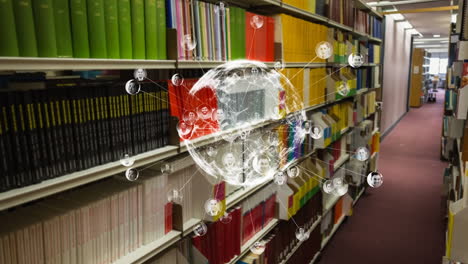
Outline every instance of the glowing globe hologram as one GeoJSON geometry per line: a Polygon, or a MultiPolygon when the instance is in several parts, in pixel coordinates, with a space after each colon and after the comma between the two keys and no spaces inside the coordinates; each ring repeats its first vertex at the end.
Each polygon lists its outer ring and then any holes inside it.
{"type": "Polygon", "coordinates": [[[373,188],[376,188],[380,187],[383,183],[383,175],[378,172],[372,172],[368,174],[367,178],[367,182],[369,186],[373,188]]]}
{"type": "Polygon", "coordinates": [[[338,94],[339,94],[344,97],[349,95],[350,89],[348,85],[344,82],[345,83],[340,84],[338,88],[337,89],[338,94]]]}
{"type": "Polygon", "coordinates": [[[311,128],[310,137],[312,137],[312,138],[317,140],[318,139],[322,138],[323,134],[323,130],[322,127],[316,125],[311,128]]]}
{"type": "Polygon", "coordinates": [[[134,164],[135,160],[135,158],[130,155],[131,154],[126,153],[122,154],[122,155],[120,159],[120,162],[123,166],[128,167],[132,166],[134,164]]]}
{"type": "Polygon", "coordinates": [[[210,216],[216,216],[220,214],[223,209],[223,207],[220,201],[216,199],[209,199],[205,202],[204,209],[205,207],[205,212],[210,216]]]}
{"type": "Polygon", "coordinates": [[[132,80],[127,81],[125,85],[125,89],[127,93],[131,95],[135,95],[139,93],[141,88],[141,86],[136,80],[132,79],[132,80]]]}
{"type": "Polygon", "coordinates": [[[333,45],[328,42],[324,41],[322,41],[316,45],[315,52],[316,52],[316,56],[322,59],[326,59],[330,58],[333,54],[333,45]]]}
{"type": "Polygon", "coordinates": [[[178,73],[174,74],[171,78],[171,83],[176,86],[178,86],[183,85],[184,81],[184,80],[183,76],[178,73]]]}
{"type": "Polygon", "coordinates": [[[250,247],[250,251],[253,253],[257,255],[260,255],[265,251],[266,247],[266,243],[263,241],[257,241],[250,247]]]}
{"type": "Polygon", "coordinates": [[[322,188],[323,192],[329,194],[333,192],[334,188],[333,182],[331,180],[327,180],[322,184],[322,188]]]}
{"type": "Polygon", "coordinates": [[[280,158],[280,150],[284,157],[291,155],[304,140],[306,135],[302,124],[306,121],[306,116],[303,110],[303,99],[288,79],[281,73],[269,68],[263,63],[255,61],[239,60],[228,62],[208,71],[191,87],[186,87],[188,91],[177,128],[179,135],[196,164],[202,169],[202,174],[208,178],[211,184],[223,180],[232,185],[241,186],[250,186],[260,184],[273,179],[275,174],[279,170],[280,158]],[[280,143],[278,134],[287,132],[295,135],[286,146],[279,147],[280,143]],[[216,140],[207,147],[202,141],[196,139],[208,135],[216,140]],[[289,116],[280,123],[262,128],[261,124],[280,119],[289,114],[289,116]],[[260,127],[254,131],[252,127],[260,127]]]}
{"type": "Polygon", "coordinates": [[[303,241],[307,240],[310,236],[310,233],[306,231],[307,230],[303,227],[299,227],[299,229],[298,227],[295,233],[297,239],[302,242],[303,241]]]}
{"type": "Polygon", "coordinates": [[[141,69],[136,69],[134,72],[134,78],[138,81],[144,81],[147,77],[147,71],[144,69],[143,69],[139,68],[141,69]]]}
{"type": "Polygon", "coordinates": [[[362,66],[364,63],[364,59],[362,55],[358,53],[351,53],[348,57],[348,64],[354,68],[358,68],[362,66]]]}
{"type": "Polygon", "coordinates": [[[183,200],[183,194],[178,190],[176,189],[172,189],[168,191],[167,196],[168,202],[172,202],[174,203],[181,204],[183,200]]]}
{"type": "Polygon", "coordinates": [[[125,175],[127,179],[127,180],[132,181],[136,181],[138,179],[139,175],[139,171],[137,169],[133,168],[128,168],[125,173],[125,175]]]}
{"type": "Polygon", "coordinates": [[[253,15],[250,21],[250,23],[251,27],[255,29],[259,29],[263,27],[264,23],[264,21],[263,17],[258,15],[253,15]]]}
{"type": "Polygon", "coordinates": [[[300,173],[300,169],[296,166],[292,166],[294,167],[291,167],[286,170],[288,177],[292,178],[296,178],[300,173]]]}
{"type": "Polygon", "coordinates": [[[181,47],[186,51],[193,51],[196,47],[197,43],[195,38],[191,35],[189,34],[185,34],[187,35],[182,36],[181,43],[181,47]]]}
{"type": "Polygon", "coordinates": [[[355,158],[360,161],[365,161],[369,159],[370,154],[369,150],[365,147],[358,147],[355,154],[355,158]]]}
{"type": "Polygon", "coordinates": [[[193,231],[196,237],[197,236],[203,236],[207,234],[208,229],[205,223],[204,222],[200,222],[200,223],[193,227],[193,231]]]}
{"type": "Polygon", "coordinates": [[[227,224],[231,222],[232,220],[232,215],[226,212],[225,212],[221,218],[220,217],[219,221],[225,224],[227,224]]]}

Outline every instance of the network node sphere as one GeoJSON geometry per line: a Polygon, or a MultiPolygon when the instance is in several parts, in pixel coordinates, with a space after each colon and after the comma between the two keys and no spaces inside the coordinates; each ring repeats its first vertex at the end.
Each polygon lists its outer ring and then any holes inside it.
{"type": "Polygon", "coordinates": [[[256,241],[250,248],[251,252],[257,255],[260,255],[265,251],[266,247],[265,242],[261,241],[256,241]]]}
{"type": "Polygon", "coordinates": [[[333,54],[333,45],[328,42],[322,41],[316,45],[316,50],[315,48],[316,56],[319,57],[321,59],[326,59],[330,58],[333,54]]]}
{"type": "Polygon", "coordinates": [[[138,81],[144,81],[147,77],[147,71],[144,69],[143,69],[139,68],[141,69],[136,69],[134,72],[134,78],[138,81]]]}
{"type": "Polygon", "coordinates": [[[358,147],[355,154],[356,159],[360,161],[364,161],[368,160],[368,159],[370,155],[369,150],[365,147],[358,147]]]}
{"type": "Polygon", "coordinates": [[[323,191],[328,194],[332,193],[333,189],[334,191],[334,186],[332,181],[331,180],[327,180],[323,183],[322,187],[323,191]]]}
{"type": "Polygon", "coordinates": [[[295,236],[296,234],[296,238],[300,241],[304,241],[308,239],[310,235],[310,233],[306,231],[307,230],[303,227],[299,227],[296,231],[295,236]]]}
{"type": "Polygon", "coordinates": [[[168,191],[167,196],[168,201],[171,202],[178,204],[181,204],[183,200],[183,194],[178,190],[176,189],[172,189],[168,191]]]}
{"type": "Polygon", "coordinates": [[[203,236],[207,233],[208,229],[205,223],[204,222],[200,222],[199,224],[193,227],[193,231],[196,236],[203,236]]]}
{"type": "Polygon", "coordinates": [[[134,79],[127,81],[125,85],[125,89],[127,93],[131,95],[135,95],[139,93],[141,88],[141,85],[134,79]]]}
{"type": "Polygon", "coordinates": [[[357,53],[351,53],[348,57],[348,61],[349,65],[353,67],[353,68],[357,68],[361,67],[364,63],[364,58],[361,54],[357,53]]]}
{"type": "Polygon", "coordinates": [[[323,134],[323,130],[322,127],[316,125],[312,127],[311,130],[310,134],[311,138],[318,140],[318,139],[322,138],[323,134]]]}
{"type": "Polygon", "coordinates": [[[254,15],[254,17],[253,15],[250,21],[250,25],[255,29],[261,29],[259,28],[263,27],[264,21],[263,17],[258,15],[254,15]]]}
{"type": "Polygon", "coordinates": [[[130,181],[135,181],[137,180],[139,175],[139,171],[136,169],[132,168],[128,168],[125,173],[126,178],[130,181]]]}
{"type": "Polygon", "coordinates": [[[371,188],[376,188],[380,187],[383,183],[383,177],[381,173],[377,172],[372,172],[368,174],[367,178],[367,182],[371,188]]]}
{"type": "MultiPolygon", "coordinates": [[[[301,145],[305,138],[303,124],[307,119],[304,111],[303,100],[291,83],[283,74],[268,67],[263,62],[244,60],[228,62],[208,71],[197,81],[192,82],[190,87],[183,87],[188,91],[183,108],[180,109],[179,122],[177,128],[180,137],[195,162],[201,169],[203,175],[214,185],[221,179],[231,185],[242,186],[251,186],[260,184],[274,179],[275,174],[281,170],[280,166],[287,158],[297,152],[297,147],[301,145]],[[280,145],[279,135],[290,134],[291,138],[288,144],[280,145]],[[214,137],[213,143],[206,145],[201,137],[214,137]],[[262,126],[262,124],[273,124],[269,126],[262,126]],[[282,118],[281,122],[275,121],[282,118]]],[[[298,175],[298,168],[295,168],[290,176],[298,175]]],[[[287,164],[281,168],[289,168],[287,164]]]]}
{"type": "Polygon", "coordinates": [[[130,155],[131,154],[126,153],[122,154],[122,155],[120,159],[120,162],[123,166],[128,167],[132,166],[134,164],[135,160],[135,158],[130,155]]]}

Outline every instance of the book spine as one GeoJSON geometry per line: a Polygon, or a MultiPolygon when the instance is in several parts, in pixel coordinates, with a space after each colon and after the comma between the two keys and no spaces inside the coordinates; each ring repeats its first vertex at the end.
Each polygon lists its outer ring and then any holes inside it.
{"type": "Polygon", "coordinates": [[[69,1],[58,0],[54,0],[54,5],[53,9],[54,13],[56,40],[57,52],[57,57],[73,57],[72,38],[71,33],[71,29],[69,1]]]}
{"type": "Polygon", "coordinates": [[[53,6],[52,0],[33,0],[33,6],[34,16],[37,41],[38,55],[41,57],[57,57],[57,43],[55,31],[54,15],[53,6]]]}
{"type": "Polygon", "coordinates": [[[158,23],[157,18],[158,20],[157,13],[156,0],[145,0],[144,18],[145,20],[145,38],[146,44],[145,42],[146,52],[146,59],[155,60],[159,58],[159,46],[160,42],[158,33],[159,33],[158,23]]]}
{"type": "Polygon", "coordinates": [[[167,50],[166,29],[166,13],[165,0],[156,0],[157,22],[157,29],[158,37],[157,35],[158,49],[158,58],[156,59],[162,60],[166,60],[167,58],[167,50]]]}
{"type": "Polygon", "coordinates": [[[4,1],[0,1],[0,24],[2,25],[0,28],[0,36],[5,36],[0,43],[0,56],[19,56],[18,41],[17,36],[17,32],[13,7],[12,0],[6,0],[4,1]]]}
{"type": "Polygon", "coordinates": [[[41,181],[45,176],[41,162],[40,152],[41,152],[39,144],[37,129],[36,123],[34,119],[34,108],[32,103],[31,92],[28,91],[23,93],[24,97],[24,105],[26,112],[25,114],[26,120],[25,119],[26,125],[27,137],[28,145],[30,146],[30,150],[29,157],[31,161],[31,166],[32,172],[35,176],[33,180],[36,183],[41,181]]]}
{"type": "Polygon", "coordinates": [[[146,59],[145,40],[145,17],[144,5],[143,0],[131,0],[131,17],[132,33],[133,55],[133,59],[146,59]]]}
{"type": "Polygon", "coordinates": [[[118,15],[119,37],[120,57],[123,59],[133,59],[132,36],[131,12],[130,4],[130,0],[118,0],[118,15]]]}
{"type": "Polygon", "coordinates": [[[90,58],[90,52],[88,34],[88,24],[87,11],[86,0],[70,0],[71,27],[72,31],[73,49],[73,53],[74,57],[79,58],[90,58]]]}
{"type": "MultiPolygon", "coordinates": [[[[0,180],[0,191],[4,191],[8,190],[14,186],[12,186],[11,177],[15,175],[11,175],[11,167],[12,165],[8,146],[7,129],[7,125],[3,119],[3,114],[6,114],[6,104],[5,100],[0,99],[0,108],[2,115],[0,115],[0,164],[1,172],[3,176],[0,180]]],[[[2,97],[5,98],[5,93],[1,93],[2,97]]]]}
{"type": "Polygon", "coordinates": [[[105,27],[107,50],[107,57],[113,59],[120,59],[119,27],[118,6],[117,0],[105,0],[104,10],[105,16],[105,27]]]}
{"type": "Polygon", "coordinates": [[[14,12],[17,34],[18,41],[19,55],[25,57],[38,57],[38,50],[34,23],[33,10],[31,0],[15,0],[13,2],[14,12]]]}
{"type": "Polygon", "coordinates": [[[12,143],[11,150],[16,162],[15,165],[15,169],[16,187],[22,187],[25,183],[25,172],[23,164],[26,164],[23,159],[21,151],[21,145],[19,137],[19,122],[17,117],[17,113],[15,104],[16,104],[13,92],[8,94],[8,103],[7,107],[8,115],[8,121],[10,129],[10,139],[12,143]]]}
{"type": "Polygon", "coordinates": [[[90,55],[91,58],[108,58],[107,51],[106,34],[106,30],[104,14],[104,0],[87,0],[88,6],[88,31],[89,35],[90,55]]]}
{"type": "Polygon", "coordinates": [[[61,103],[64,120],[64,130],[67,149],[67,157],[69,169],[69,173],[77,170],[77,161],[76,152],[77,154],[75,142],[73,142],[75,138],[73,135],[72,112],[71,112],[69,92],[66,92],[61,99],[61,103]]]}

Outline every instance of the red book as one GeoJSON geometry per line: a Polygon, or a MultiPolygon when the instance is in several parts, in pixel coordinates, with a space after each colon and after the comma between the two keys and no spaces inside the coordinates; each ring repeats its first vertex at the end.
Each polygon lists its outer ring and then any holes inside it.
{"type": "Polygon", "coordinates": [[[235,220],[235,225],[233,225],[233,233],[234,251],[234,255],[240,255],[241,249],[241,218],[242,214],[241,209],[240,207],[237,207],[234,212],[234,215],[233,220],[235,220]]]}
{"type": "Polygon", "coordinates": [[[165,206],[165,232],[166,234],[172,230],[173,223],[172,220],[172,203],[167,203],[165,206]]]}
{"type": "Polygon", "coordinates": [[[252,60],[265,61],[266,57],[267,43],[267,31],[268,17],[248,12],[247,11],[245,16],[246,20],[245,22],[246,28],[246,53],[247,59],[252,60]],[[252,22],[254,16],[258,16],[260,20],[263,20],[263,25],[258,28],[254,28],[251,24],[251,20],[252,22]]]}
{"type": "Polygon", "coordinates": [[[274,61],[275,59],[274,39],[274,35],[275,29],[274,25],[275,23],[274,18],[270,17],[267,17],[267,27],[266,50],[266,54],[265,61],[274,61]]]}

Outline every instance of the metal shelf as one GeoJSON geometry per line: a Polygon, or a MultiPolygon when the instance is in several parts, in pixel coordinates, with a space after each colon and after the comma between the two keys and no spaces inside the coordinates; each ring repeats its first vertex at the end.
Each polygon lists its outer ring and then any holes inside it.
{"type": "MultiPolygon", "coordinates": [[[[113,162],[91,168],[55,178],[36,184],[0,193],[0,211],[18,205],[35,200],[60,192],[70,189],[92,182],[126,171],[127,167],[124,166],[118,161],[113,162]]],[[[178,146],[167,146],[155,150],[140,154],[135,156],[135,162],[133,167],[140,167],[174,156],[178,153],[178,146]]]]}
{"type": "Polygon", "coordinates": [[[323,240],[322,241],[321,246],[322,250],[327,244],[331,238],[336,232],[337,230],[345,219],[346,216],[343,214],[339,221],[335,224],[329,236],[328,236],[323,240]]]}
{"type": "MultiPolygon", "coordinates": [[[[286,264],[289,259],[297,250],[303,243],[305,241],[299,241],[293,249],[289,252],[287,256],[280,264],[286,264]]],[[[307,230],[308,233],[312,232],[320,223],[321,221],[321,216],[313,223],[312,227],[307,230]]]]}

